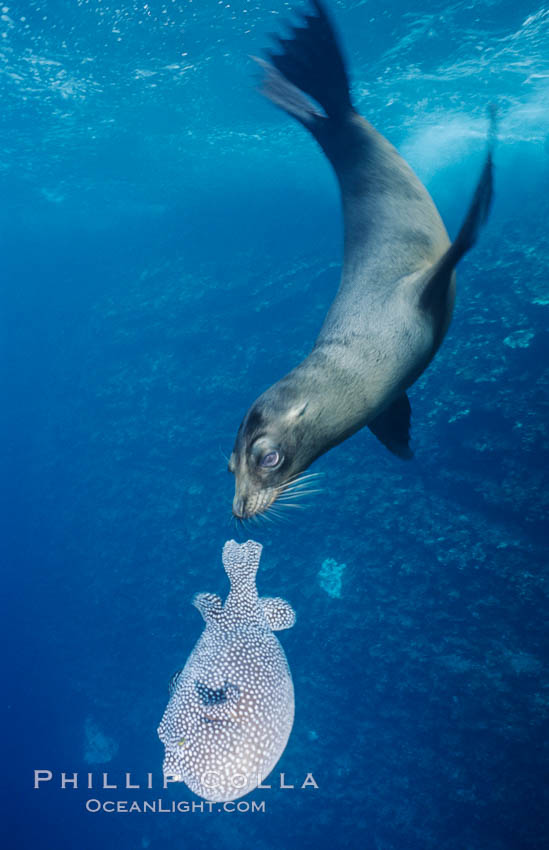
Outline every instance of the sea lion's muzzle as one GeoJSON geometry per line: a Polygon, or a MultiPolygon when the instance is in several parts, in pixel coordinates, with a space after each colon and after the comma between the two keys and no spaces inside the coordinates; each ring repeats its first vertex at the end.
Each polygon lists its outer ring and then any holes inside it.
{"type": "Polygon", "coordinates": [[[247,515],[245,505],[245,499],[235,496],[233,502],[232,511],[234,516],[239,519],[243,519],[247,518],[247,515]]]}
{"type": "Polygon", "coordinates": [[[242,492],[237,484],[235,495],[232,508],[233,515],[237,518],[243,520],[248,519],[258,514],[263,513],[272,505],[276,498],[278,492],[273,488],[269,488],[265,490],[257,490],[250,492],[242,492]]]}

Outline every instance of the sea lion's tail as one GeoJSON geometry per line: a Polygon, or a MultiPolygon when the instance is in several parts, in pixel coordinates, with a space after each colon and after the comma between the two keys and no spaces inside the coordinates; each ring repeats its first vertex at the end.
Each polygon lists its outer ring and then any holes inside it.
{"type": "Polygon", "coordinates": [[[331,21],[319,0],[311,0],[314,12],[304,15],[305,26],[295,26],[291,28],[293,37],[287,38],[273,36],[283,53],[267,52],[270,63],[254,57],[266,73],[261,88],[262,93],[278,106],[293,116],[316,135],[327,121],[343,121],[353,110],[349,89],[349,83],[344,61],[331,21]],[[319,110],[310,98],[317,102],[323,111],[319,110]]]}

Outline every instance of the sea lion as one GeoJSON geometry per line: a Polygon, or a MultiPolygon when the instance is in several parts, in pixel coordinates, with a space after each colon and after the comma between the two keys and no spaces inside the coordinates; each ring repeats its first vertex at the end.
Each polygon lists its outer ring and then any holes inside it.
{"type": "Polygon", "coordinates": [[[455,265],[474,244],[489,211],[492,195],[492,131],[485,163],[472,201],[457,238],[452,244],[439,214],[427,190],[393,146],[356,112],[351,100],[347,71],[330,21],[319,0],[312,0],[313,12],[304,15],[303,25],[292,27],[292,38],[278,38],[279,53],[269,52],[270,63],[256,59],[265,72],[262,93],[301,123],[313,135],[332,165],[340,187],[344,222],[344,255],[340,286],[311,352],[294,370],[268,389],[251,405],[239,428],[228,469],[236,476],[233,514],[242,520],[264,512],[282,495],[288,500],[306,487],[307,479],[300,475],[318,457],[366,425],[389,450],[401,458],[410,458],[410,405],[406,391],[424,371],[438,349],[449,326],[455,298],[455,265]]]}

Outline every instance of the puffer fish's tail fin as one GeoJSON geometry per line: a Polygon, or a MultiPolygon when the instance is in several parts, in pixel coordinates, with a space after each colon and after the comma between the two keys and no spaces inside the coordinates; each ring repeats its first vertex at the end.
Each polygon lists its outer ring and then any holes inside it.
{"type": "Polygon", "coordinates": [[[350,94],[348,76],[340,48],[331,21],[319,0],[312,0],[313,13],[304,15],[305,26],[295,26],[291,28],[293,38],[273,36],[283,53],[268,52],[269,62],[253,57],[266,73],[261,90],[267,98],[293,116],[316,135],[327,122],[344,120],[353,110],[350,94]],[[309,98],[313,98],[322,108],[322,113],[309,98]]]}
{"type": "Polygon", "coordinates": [[[257,542],[250,540],[243,544],[238,544],[234,539],[226,542],[223,548],[222,558],[224,566],[232,587],[237,586],[244,580],[248,582],[255,579],[263,547],[257,542]]]}

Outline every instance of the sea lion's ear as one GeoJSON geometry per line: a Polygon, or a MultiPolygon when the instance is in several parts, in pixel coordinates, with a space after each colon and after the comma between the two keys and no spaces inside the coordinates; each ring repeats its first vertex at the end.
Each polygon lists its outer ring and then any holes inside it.
{"type": "Polygon", "coordinates": [[[288,419],[296,420],[302,416],[306,410],[309,404],[308,400],[304,402],[301,402],[293,407],[288,411],[288,419]]]}
{"type": "Polygon", "coordinates": [[[202,592],[204,593],[197,593],[193,598],[192,603],[199,611],[206,622],[217,619],[222,611],[222,600],[217,594],[202,592]]]}
{"type": "Polygon", "coordinates": [[[285,600],[279,597],[273,598],[264,597],[259,601],[268,624],[273,631],[291,628],[295,623],[296,619],[296,615],[290,604],[285,600]]]}

